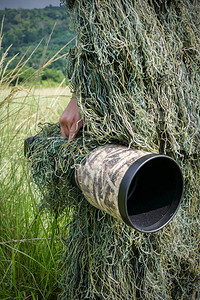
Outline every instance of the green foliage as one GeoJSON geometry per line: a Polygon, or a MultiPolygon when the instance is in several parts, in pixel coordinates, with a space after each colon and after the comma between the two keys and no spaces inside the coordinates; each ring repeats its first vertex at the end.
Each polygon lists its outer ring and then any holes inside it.
{"type": "Polygon", "coordinates": [[[40,76],[41,78],[41,84],[44,81],[57,83],[61,83],[64,77],[64,75],[62,71],[60,70],[56,70],[58,69],[50,68],[52,69],[48,69],[44,70],[40,76]]]}
{"type": "Polygon", "coordinates": [[[25,83],[32,82],[33,77],[35,73],[35,70],[32,68],[25,67],[21,73],[18,68],[14,70],[14,73],[12,69],[7,69],[5,73],[5,76],[7,76],[12,73],[15,78],[14,78],[10,84],[11,86],[15,86],[16,84],[20,84],[25,83]]]}
{"type": "MultiPolygon", "coordinates": [[[[61,259],[63,247],[62,242],[63,237],[66,233],[65,226],[70,220],[70,216],[66,213],[62,219],[53,217],[46,213],[40,210],[38,205],[40,196],[34,188],[28,173],[28,167],[24,155],[23,146],[25,138],[34,134],[34,130],[38,122],[55,121],[58,119],[61,112],[66,105],[66,99],[68,96],[68,88],[48,88],[37,90],[33,90],[33,84],[25,88],[21,85],[17,84],[23,82],[27,84],[31,78],[37,77],[42,71],[27,67],[27,61],[22,59],[19,66],[14,58],[13,60],[14,68],[8,70],[5,59],[10,49],[2,50],[2,27],[1,25],[0,36],[0,286],[0,299],[36,299],[34,300],[45,299],[52,300],[56,299],[60,291],[59,284],[63,267],[63,263],[61,259]]],[[[61,77],[60,70],[54,70],[56,81],[61,77]]],[[[43,74],[49,73],[48,69],[43,69],[43,74]]]]}
{"type": "MultiPolygon", "coordinates": [[[[34,188],[29,176],[27,163],[24,157],[23,148],[24,139],[32,134],[29,129],[35,127],[35,123],[42,120],[46,121],[52,119],[57,120],[58,115],[52,113],[53,109],[56,112],[62,101],[59,97],[60,90],[57,89],[53,90],[44,89],[45,98],[41,94],[41,89],[38,96],[33,95],[30,88],[27,90],[21,87],[13,87],[9,89],[0,84],[0,107],[1,111],[0,118],[0,189],[0,299],[47,299],[52,300],[57,299],[60,289],[59,284],[64,266],[61,259],[63,251],[62,238],[68,233],[65,229],[66,224],[70,222],[69,214],[62,215],[62,219],[53,217],[45,212],[41,212],[38,205],[40,196],[34,188]],[[53,91],[56,97],[51,94],[53,91]],[[59,100],[57,104],[55,99],[59,100]]],[[[66,97],[64,97],[63,105],[65,105],[66,97]]]]}
{"type": "MultiPolygon", "coordinates": [[[[61,82],[65,80],[65,77],[62,71],[63,70],[52,68],[47,68],[40,72],[40,71],[35,70],[32,68],[25,67],[21,73],[17,68],[14,73],[13,71],[13,76],[15,76],[15,78],[10,84],[11,86],[15,86],[17,84],[25,84],[26,86],[34,84],[33,83],[35,79],[39,85],[44,86],[53,86],[63,83],[61,82]]],[[[11,73],[12,71],[13,70],[9,69],[5,72],[5,76],[11,73]]]]}
{"type": "MultiPolygon", "coordinates": [[[[18,54],[15,63],[10,64],[8,68],[12,70],[15,64],[20,61],[21,57],[26,53],[25,57],[28,57],[41,41],[41,43],[34,54],[25,65],[34,69],[38,69],[65,45],[71,41],[74,38],[75,34],[70,24],[70,19],[64,8],[56,7],[47,7],[43,9],[34,9],[30,10],[26,9],[8,9],[0,11],[0,20],[2,20],[5,15],[4,26],[3,28],[4,34],[2,46],[4,51],[11,45],[12,45],[6,58],[5,63],[9,61],[14,55],[18,54]]],[[[56,61],[47,68],[51,68],[63,71],[64,73],[65,62],[64,58],[56,61]]],[[[64,48],[58,55],[63,55],[68,52],[69,48],[73,45],[73,41],[69,46],[64,48]]],[[[61,76],[61,72],[56,72],[55,83],[60,82],[59,76],[61,76]]],[[[24,81],[25,77],[30,75],[30,72],[26,72],[19,81],[24,81]]],[[[51,80],[55,81],[51,74],[51,80]]],[[[62,78],[64,78],[64,74],[62,78]]]]}

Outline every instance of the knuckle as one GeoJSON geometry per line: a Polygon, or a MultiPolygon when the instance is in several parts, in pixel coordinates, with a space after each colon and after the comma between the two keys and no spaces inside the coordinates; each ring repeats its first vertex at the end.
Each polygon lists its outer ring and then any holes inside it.
{"type": "Polygon", "coordinates": [[[59,121],[61,125],[68,124],[68,119],[66,117],[62,116],[61,116],[59,120],[59,121]]]}
{"type": "Polygon", "coordinates": [[[59,119],[60,124],[64,123],[63,122],[63,118],[62,115],[59,119]]]}
{"type": "Polygon", "coordinates": [[[69,131],[70,134],[73,134],[76,130],[76,128],[71,127],[69,131]]]}

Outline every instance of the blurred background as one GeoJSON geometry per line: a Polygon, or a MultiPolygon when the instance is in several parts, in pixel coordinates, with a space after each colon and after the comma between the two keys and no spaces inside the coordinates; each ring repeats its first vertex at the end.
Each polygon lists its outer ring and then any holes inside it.
{"type": "Polygon", "coordinates": [[[16,9],[20,8],[27,9],[40,8],[44,8],[50,5],[54,6],[58,6],[60,5],[60,1],[58,0],[37,0],[33,1],[29,0],[1,0],[0,5],[0,10],[7,9],[16,9]]]}
{"type": "MultiPolygon", "coordinates": [[[[71,42],[70,45],[66,46],[74,36],[73,26],[69,16],[63,7],[59,7],[59,0],[50,1],[24,1],[1,1],[0,6],[0,20],[3,21],[3,30],[2,51],[5,51],[10,47],[6,57],[5,56],[4,64],[8,62],[16,55],[15,59],[11,62],[6,70],[6,75],[19,62],[23,55],[25,60],[31,55],[23,69],[24,73],[17,77],[11,84],[15,84],[17,79],[20,84],[26,80],[30,82],[31,75],[42,66],[59,51],[59,56],[63,55],[68,51],[69,47],[73,45],[74,41],[71,42]],[[34,51],[33,55],[30,54],[34,51]],[[60,51],[63,46],[64,48],[60,51]]],[[[65,63],[64,59],[58,59],[40,72],[40,85],[51,85],[59,83],[63,80],[65,63]]]]}

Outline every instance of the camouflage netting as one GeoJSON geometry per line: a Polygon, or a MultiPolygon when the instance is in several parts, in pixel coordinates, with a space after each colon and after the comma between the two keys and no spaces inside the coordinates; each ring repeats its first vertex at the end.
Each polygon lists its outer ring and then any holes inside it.
{"type": "Polygon", "coordinates": [[[58,213],[66,209],[71,213],[72,221],[69,225],[69,234],[66,239],[65,261],[66,267],[63,274],[61,299],[199,299],[200,272],[199,259],[200,254],[199,243],[200,234],[199,227],[200,171],[199,153],[200,147],[200,101],[199,97],[200,77],[200,1],[153,1],[142,0],[138,1],[122,0],[115,1],[107,0],[66,0],[66,6],[73,13],[77,32],[77,43],[75,48],[71,50],[67,58],[67,66],[66,70],[68,83],[72,90],[76,92],[77,101],[84,123],[81,136],[68,143],[66,139],[61,138],[59,124],[45,124],[38,136],[32,157],[33,176],[43,195],[42,205],[58,213]],[[184,175],[185,187],[184,199],[176,218],[165,228],[156,234],[144,234],[137,232],[110,216],[92,207],[84,198],[79,190],[71,184],[74,168],[85,159],[92,149],[108,143],[114,143],[148,151],[167,154],[178,162],[184,175]]]}

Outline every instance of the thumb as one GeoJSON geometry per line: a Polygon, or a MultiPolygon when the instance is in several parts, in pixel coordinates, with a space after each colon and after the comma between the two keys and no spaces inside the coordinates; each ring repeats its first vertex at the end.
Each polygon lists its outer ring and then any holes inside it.
{"type": "Polygon", "coordinates": [[[77,123],[73,123],[71,127],[69,132],[69,136],[68,141],[69,141],[73,140],[76,136],[76,131],[78,130],[77,126],[78,128],[77,123]]]}

